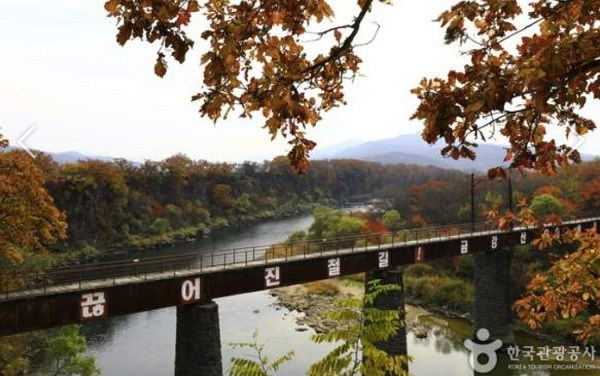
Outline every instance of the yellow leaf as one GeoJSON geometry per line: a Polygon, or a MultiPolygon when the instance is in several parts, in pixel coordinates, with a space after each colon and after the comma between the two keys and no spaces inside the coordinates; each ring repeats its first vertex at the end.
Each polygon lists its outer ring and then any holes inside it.
{"type": "Polygon", "coordinates": [[[590,296],[589,292],[584,292],[582,296],[584,301],[585,301],[589,300],[590,296]]]}
{"type": "Polygon", "coordinates": [[[480,101],[477,101],[468,105],[465,110],[466,113],[473,113],[479,111],[484,105],[485,104],[483,100],[478,100],[480,101]]]}

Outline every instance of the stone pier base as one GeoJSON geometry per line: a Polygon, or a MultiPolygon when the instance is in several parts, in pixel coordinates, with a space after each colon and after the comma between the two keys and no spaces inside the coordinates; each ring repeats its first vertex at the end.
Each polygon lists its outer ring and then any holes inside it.
{"type": "Polygon", "coordinates": [[[474,254],[474,263],[475,297],[473,310],[474,332],[481,328],[487,329],[490,334],[490,339],[499,339],[503,341],[504,347],[514,343],[514,334],[512,324],[512,312],[511,307],[512,303],[510,291],[510,272],[511,254],[507,248],[491,252],[483,252],[474,254]]]}
{"type": "Polygon", "coordinates": [[[175,376],[222,376],[222,363],[218,309],[218,305],[213,301],[202,304],[194,304],[177,307],[176,349],[175,364],[175,376]]]}

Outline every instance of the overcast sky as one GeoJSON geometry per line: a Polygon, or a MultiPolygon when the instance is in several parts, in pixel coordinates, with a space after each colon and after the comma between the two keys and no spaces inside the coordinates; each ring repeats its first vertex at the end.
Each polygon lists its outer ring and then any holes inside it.
{"type": "MultiPolygon", "coordinates": [[[[172,62],[167,76],[161,80],[152,73],[157,47],[138,42],[128,43],[123,49],[115,41],[115,20],[107,18],[103,8],[104,0],[1,0],[0,5],[0,40],[3,52],[0,58],[0,131],[14,144],[33,124],[37,127],[26,141],[30,147],[48,151],[78,151],[90,155],[103,155],[136,159],[160,159],[182,151],[192,158],[227,161],[268,159],[287,152],[288,146],[281,138],[272,142],[259,119],[247,120],[232,117],[215,125],[198,115],[198,103],[190,103],[190,96],[200,90],[202,72],[198,63],[202,48],[195,48],[184,65],[172,62]]],[[[363,76],[347,87],[348,105],[331,111],[318,126],[307,133],[321,148],[350,139],[371,140],[392,137],[402,134],[420,132],[421,124],[407,120],[418,104],[409,92],[423,76],[442,75],[460,62],[457,46],[443,46],[443,30],[432,20],[453,2],[448,0],[429,1],[396,1],[393,6],[377,4],[368,21],[377,21],[381,28],[374,42],[360,49],[363,76]]],[[[599,130],[596,135],[587,138],[581,151],[596,154],[600,136],[599,130]]],[[[361,38],[368,40],[375,26],[366,22],[361,38]]],[[[596,101],[588,113],[600,120],[600,104],[596,101]]],[[[202,25],[196,24],[190,35],[194,40],[202,25]]]]}

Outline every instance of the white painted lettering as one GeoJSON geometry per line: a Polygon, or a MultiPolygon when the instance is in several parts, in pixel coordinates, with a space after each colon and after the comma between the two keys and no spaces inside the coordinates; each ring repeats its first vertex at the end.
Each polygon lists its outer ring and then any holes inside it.
{"type": "Polygon", "coordinates": [[[468,240],[464,239],[466,240],[461,240],[460,253],[463,254],[467,254],[468,252],[468,240]]]}
{"type": "Polygon", "coordinates": [[[89,319],[104,316],[106,312],[105,307],[106,303],[105,292],[94,292],[90,293],[82,294],[80,299],[81,315],[82,319],[89,319]]]}
{"type": "Polygon", "coordinates": [[[277,267],[273,267],[265,268],[265,283],[266,287],[272,287],[279,286],[280,284],[280,268],[278,265],[277,267]]]}
{"type": "Polygon", "coordinates": [[[389,267],[389,251],[380,251],[378,254],[378,267],[381,269],[389,267]]]}
{"type": "Polygon", "coordinates": [[[328,276],[331,277],[339,276],[341,272],[340,262],[340,258],[331,258],[327,260],[328,274],[328,276]]]}
{"type": "Polygon", "coordinates": [[[491,237],[491,249],[493,250],[497,249],[498,245],[498,237],[499,236],[495,235],[491,237]]]}
{"type": "Polygon", "coordinates": [[[182,284],[181,289],[181,295],[182,301],[186,303],[190,302],[199,301],[201,298],[201,282],[199,277],[197,278],[185,280],[182,284]]]}

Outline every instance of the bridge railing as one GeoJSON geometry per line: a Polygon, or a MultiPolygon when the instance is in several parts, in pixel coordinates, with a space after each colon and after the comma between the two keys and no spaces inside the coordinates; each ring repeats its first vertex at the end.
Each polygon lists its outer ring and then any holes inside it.
{"type": "Polygon", "coordinates": [[[119,278],[134,277],[145,279],[152,275],[163,274],[175,275],[186,270],[198,270],[202,272],[209,269],[247,266],[255,264],[286,261],[292,259],[324,256],[325,253],[354,252],[363,252],[377,249],[383,246],[390,246],[412,243],[418,244],[441,241],[450,237],[471,236],[475,233],[497,231],[489,221],[473,224],[469,223],[404,230],[391,233],[374,233],[328,239],[322,239],[238,248],[220,251],[186,253],[180,255],[158,256],[144,258],[58,267],[30,272],[8,272],[0,273],[0,291],[6,295],[23,290],[40,289],[44,291],[51,286],[76,284],[80,288],[85,281],[100,280],[115,284],[119,278]]]}

